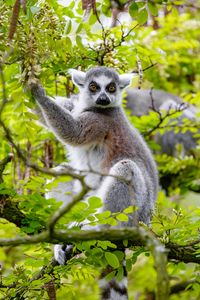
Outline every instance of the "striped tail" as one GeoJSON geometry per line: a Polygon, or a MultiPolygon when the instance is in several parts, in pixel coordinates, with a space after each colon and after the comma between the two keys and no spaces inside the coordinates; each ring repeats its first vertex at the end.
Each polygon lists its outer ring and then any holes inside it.
{"type": "Polygon", "coordinates": [[[114,278],[109,281],[105,279],[105,276],[109,274],[112,271],[110,267],[107,267],[101,274],[100,281],[99,279],[99,284],[101,291],[101,300],[128,300],[127,278],[127,274],[126,267],[123,267],[124,271],[124,276],[122,280],[120,281],[119,281],[115,278],[114,278]]]}

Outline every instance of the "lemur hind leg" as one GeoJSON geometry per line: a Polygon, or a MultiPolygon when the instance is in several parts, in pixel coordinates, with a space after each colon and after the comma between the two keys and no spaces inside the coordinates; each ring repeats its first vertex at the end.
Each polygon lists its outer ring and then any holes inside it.
{"type": "Polygon", "coordinates": [[[129,215],[129,222],[123,222],[119,224],[120,227],[137,225],[140,218],[141,211],[147,197],[146,186],[143,175],[139,168],[135,162],[129,159],[125,159],[116,163],[110,170],[109,175],[104,180],[98,192],[98,196],[102,199],[103,203],[103,210],[108,210],[112,212],[121,212],[125,209],[130,206],[134,206],[137,208],[135,212],[129,215]]]}
{"type": "MultiPolygon", "coordinates": [[[[125,159],[118,162],[110,169],[109,176],[106,177],[100,188],[98,193],[101,198],[103,202],[103,210],[108,210],[114,213],[117,212],[123,212],[123,210],[130,206],[138,207],[136,211],[128,215],[129,219],[128,222],[122,222],[118,223],[117,227],[132,226],[137,225],[140,219],[140,216],[142,209],[143,204],[146,198],[146,191],[144,178],[142,173],[139,168],[135,162],[129,159],[125,159]]],[[[101,300],[128,300],[127,276],[125,261],[123,262],[124,278],[119,282],[115,277],[110,281],[106,281],[105,276],[113,270],[109,266],[105,268],[101,275],[99,284],[101,288],[101,300]]]]}

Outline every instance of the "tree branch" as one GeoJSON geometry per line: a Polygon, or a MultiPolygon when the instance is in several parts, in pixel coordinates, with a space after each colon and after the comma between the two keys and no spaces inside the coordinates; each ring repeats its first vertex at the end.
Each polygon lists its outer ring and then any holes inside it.
{"type": "MultiPolygon", "coordinates": [[[[166,244],[166,247],[170,249],[169,253],[168,255],[169,259],[173,259],[179,261],[183,261],[186,263],[192,262],[196,263],[200,263],[200,256],[195,254],[198,248],[197,243],[193,246],[189,244],[184,246],[171,243],[167,243],[169,244],[166,244]]],[[[200,243],[199,241],[198,243],[200,243]]]]}
{"type": "MultiPolygon", "coordinates": [[[[163,115],[160,110],[156,109],[154,102],[153,91],[153,89],[150,90],[151,104],[152,105],[151,108],[152,110],[157,113],[158,119],[158,123],[154,127],[147,131],[148,132],[143,133],[144,136],[149,136],[155,131],[160,128],[166,128],[166,126],[161,127],[161,124],[168,118],[174,115],[179,112],[183,112],[187,107],[185,103],[180,103],[178,107],[176,109],[171,111],[171,108],[169,108],[167,112],[163,115]]],[[[169,127],[173,127],[171,126],[169,125],[169,127]]]]}
{"type": "MultiPolygon", "coordinates": [[[[198,281],[194,279],[191,280],[180,282],[171,286],[170,291],[170,295],[173,294],[177,294],[185,290],[188,286],[189,285],[191,285],[195,283],[196,283],[200,284],[200,281],[198,281]]],[[[192,289],[192,285],[189,289],[188,287],[188,290],[191,290],[192,289]]]]}
{"type": "Polygon", "coordinates": [[[4,182],[3,181],[3,173],[6,166],[12,159],[13,155],[11,154],[9,154],[9,155],[4,158],[4,159],[0,161],[0,183],[4,182]]]}
{"type": "MultiPolygon", "coordinates": [[[[75,242],[81,241],[98,240],[108,240],[113,242],[117,242],[118,245],[124,245],[119,241],[125,240],[129,240],[128,247],[135,246],[143,246],[147,244],[149,240],[154,235],[140,227],[136,227],[132,228],[107,229],[95,230],[86,230],[88,231],[80,230],[81,231],[73,230],[55,230],[51,235],[48,230],[42,232],[42,233],[31,236],[18,237],[6,239],[7,238],[0,238],[0,246],[15,246],[25,244],[33,244],[43,242],[48,242],[53,244],[58,243],[64,243],[69,244],[75,242]]],[[[168,243],[165,245],[168,252],[168,258],[171,259],[188,263],[189,262],[200,263],[200,257],[196,255],[196,249],[191,247],[176,244],[168,243]]],[[[163,243],[159,245],[163,247],[163,243]]]]}
{"type": "Polygon", "coordinates": [[[19,17],[21,1],[20,0],[16,0],[14,5],[13,8],[12,15],[10,23],[9,33],[8,36],[9,40],[12,40],[15,32],[16,32],[18,19],[19,17]]]}
{"type": "Polygon", "coordinates": [[[18,207],[18,203],[14,202],[13,202],[7,198],[6,198],[5,194],[4,196],[0,195],[0,218],[3,218],[10,222],[15,224],[18,227],[22,227],[23,223],[23,222],[26,217],[19,209],[18,207]]]}
{"type": "MultiPolygon", "coordinates": [[[[0,218],[3,218],[15,224],[16,226],[21,227],[22,225],[23,220],[25,219],[25,215],[20,211],[18,207],[18,203],[10,200],[10,195],[6,194],[0,194],[0,218]]],[[[0,184],[3,183],[3,173],[6,166],[12,159],[13,155],[11,154],[10,154],[2,160],[0,162],[0,184]]]]}
{"type": "Polygon", "coordinates": [[[167,257],[167,252],[165,248],[155,236],[148,230],[138,227],[134,227],[136,228],[107,229],[88,231],[75,231],[71,230],[67,231],[54,231],[51,235],[46,231],[40,234],[29,237],[19,237],[8,239],[0,239],[0,246],[6,246],[13,245],[37,243],[42,242],[51,242],[49,243],[62,242],[69,243],[78,241],[99,240],[121,241],[127,239],[136,244],[141,244],[146,245],[147,249],[151,251],[154,258],[155,266],[157,273],[157,280],[158,300],[163,300],[167,299],[169,291],[169,281],[166,269],[167,257]]]}
{"type": "Polygon", "coordinates": [[[3,98],[0,108],[0,118],[2,113],[2,112],[6,103],[7,103],[7,98],[5,86],[5,80],[3,70],[3,66],[1,62],[0,65],[0,76],[2,83],[2,90],[3,98]]]}
{"type": "Polygon", "coordinates": [[[72,200],[68,203],[67,204],[63,204],[54,214],[51,218],[49,224],[49,229],[51,234],[54,234],[54,228],[56,224],[62,216],[71,210],[74,205],[82,200],[89,190],[89,189],[85,183],[84,183],[82,187],[82,188],[81,192],[77,195],[74,196],[72,200]]]}

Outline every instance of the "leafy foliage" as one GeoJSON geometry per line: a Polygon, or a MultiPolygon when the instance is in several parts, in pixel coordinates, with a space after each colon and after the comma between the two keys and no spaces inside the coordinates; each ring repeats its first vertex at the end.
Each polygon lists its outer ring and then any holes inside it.
{"type": "MultiPolygon", "coordinates": [[[[26,158],[41,167],[52,167],[66,160],[63,146],[56,141],[53,135],[39,125],[29,109],[34,107],[34,103],[24,86],[35,77],[40,79],[50,95],[69,96],[76,91],[67,72],[71,68],[79,68],[85,70],[92,66],[103,65],[116,68],[120,72],[138,72],[138,56],[142,65],[142,87],[163,89],[179,95],[185,100],[199,108],[200,82],[199,40],[198,1],[191,1],[191,7],[184,1],[132,1],[129,8],[130,23],[122,21],[117,26],[110,28],[106,24],[111,18],[112,6],[110,0],[96,2],[97,16],[91,11],[88,19],[83,22],[83,11],[81,1],[44,1],[28,0],[26,4],[26,12],[20,9],[17,22],[10,25],[14,1],[0,0],[0,79],[1,118],[11,134],[14,143],[19,146],[26,158]],[[12,28],[13,36],[8,35],[12,28]],[[4,103],[5,96],[8,101],[4,103]]],[[[52,253],[51,245],[47,242],[34,245],[9,246],[0,248],[0,260],[2,264],[0,288],[1,299],[51,299],[49,295],[49,283],[53,281],[57,299],[98,299],[99,290],[96,281],[101,269],[109,265],[112,271],[107,275],[108,279],[116,276],[120,281],[123,275],[122,261],[126,258],[126,266],[129,273],[129,282],[130,298],[146,299],[150,293],[155,298],[156,276],[152,254],[143,246],[131,244],[126,254],[115,242],[95,240],[74,242],[74,254],[65,266],[54,266],[50,264],[52,253]],[[45,266],[44,275],[37,276],[45,266]]],[[[180,128],[177,118],[182,112],[174,112],[170,116],[164,113],[161,124],[158,115],[154,110],[148,116],[136,117],[127,112],[130,120],[141,132],[154,151],[160,175],[169,183],[167,196],[164,190],[160,190],[156,209],[152,222],[152,231],[170,250],[174,245],[189,246],[181,254],[175,263],[170,258],[167,266],[170,279],[171,292],[169,299],[174,300],[178,299],[180,291],[174,287],[184,281],[186,289],[181,289],[181,299],[199,299],[199,265],[195,263],[200,256],[199,243],[199,225],[200,215],[199,204],[200,156],[199,145],[189,153],[183,155],[181,147],[177,146],[177,156],[173,157],[160,153],[159,146],[153,139],[156,135],[163,135],[170,127],[179,132],[190,131],[199,140],[199,120],[193,122],[186,119],[180,128]]],[[[32,236],[45,230],[52,215],[60,208],[62,203],[51,199],[45,199],[44,194],[59,183],[72,180],[71,176],[61,176],[54,179],[52,175],[38,172],[24,162],[1,125],[0,130],[0,162],[12,152],[12,160],[5,165],[0,175],[0,238],[32,236]],[[6,214],[6,202],[14,209],[6,214]]],[[[117,225],[118,221],[127,221],[128,215],[136,208],[130,207],[120,213],[112,214],[108,211],[98,212],[102,205],[101,200],[93,196],[87,203],[79,202],[56,223],[56,229],[65,230],[67,225],[74,224],[73,230],[80,231],[79,226],[83,221],[92,227],[98,224],[109,225],[117,225]]],[[[126,1],[117,1],[119,11],[126,8],[126,1]]],[[[139,77],[133,80],[133,86],[139,86],[139,77]]],[[[124,246],[128,246],[128,240],[123,240],[124,246]]]]}

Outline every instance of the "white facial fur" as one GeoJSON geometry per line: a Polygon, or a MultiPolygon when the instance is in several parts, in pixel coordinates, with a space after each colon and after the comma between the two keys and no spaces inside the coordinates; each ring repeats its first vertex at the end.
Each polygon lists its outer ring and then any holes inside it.
{"type": "Polygon", "coordinates": [[[106,109],[108,107],[115,107],[120,105],[121,103],[121,91],[118,85],[116,85],[116,91],[113,93],[109,93],[106,89],[106,88],[113,80],[103,75],[99,76],[92,79],[92,81],[97,83],[100,88],[96,93],[91,93],[89,90],[88,86],[90,82],[87,82],[83,89],[80,90],[80,99],[83,99],[84,102],[87,107],[95,106],[97,107],[101,107],[101,105],[96,104],[96,102],[98,98],[101,94],[105,94],[109,99],[110,100],[110,104],[106,105],[106,109]]]}
{"type": "Polygon", "coordinates": [[[79,97],[79,111],[89,107],[100,107],[104,108],[113,107],[117,107],[121,105],[121,96],[123,89],[127,87],[130,83],[134,75],[135,74],[127,74],[119,75],[119,82],[115,82],[113,78],[109,77],[104,74],[99,74],[98,76],[94,76],[88,80],[84,72],[72,69],[69,71],[72,76],[72,79],[75,85],[78,86],[80,92],[79,97]],[[109,99],[110,103],[104,106],[97,103],[98,98],[103,94],[109,99]],[[89,86],[91,82],[95,82],[99,87],[96,92],[90,92],[89,86]],[[109,92],[107,88],[110,83],[114,83],[116,88],[115,92],[109,92]]]}

